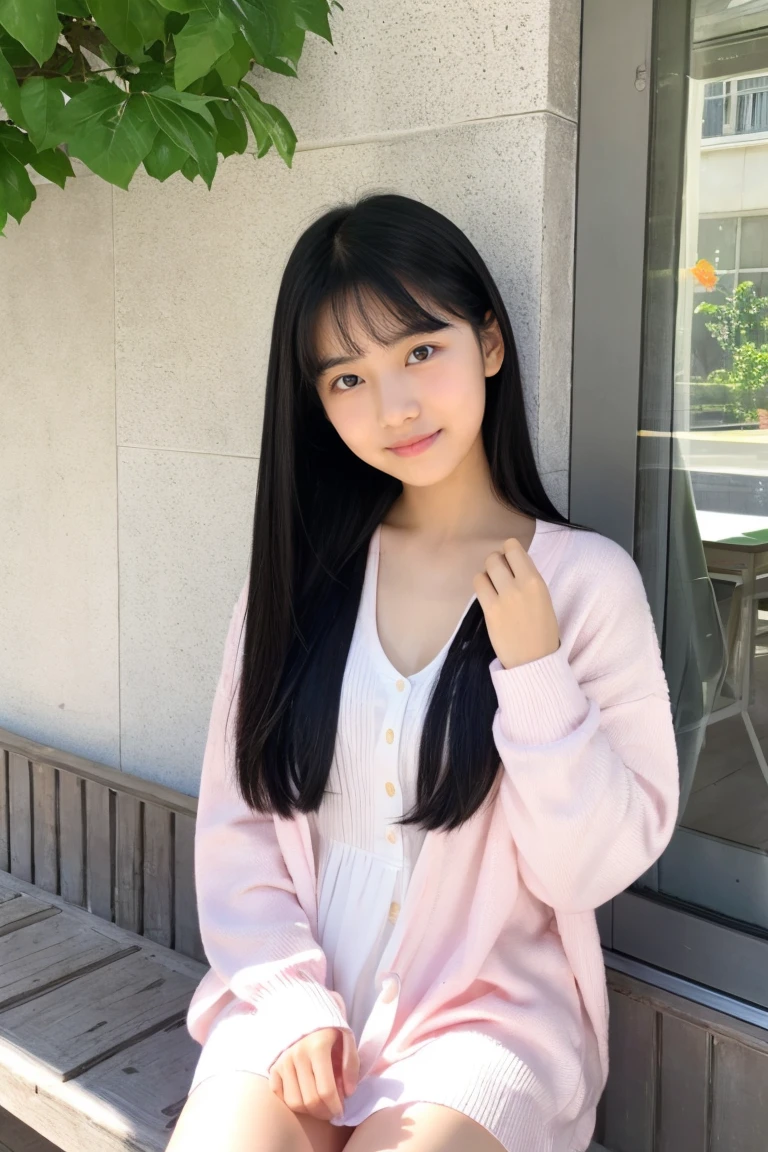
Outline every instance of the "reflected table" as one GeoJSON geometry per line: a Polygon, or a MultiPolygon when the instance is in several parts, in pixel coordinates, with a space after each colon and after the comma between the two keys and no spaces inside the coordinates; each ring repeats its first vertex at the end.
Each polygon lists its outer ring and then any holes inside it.
{"type": "Polygon", "coordinates": [[[710,576],[723,576],[742,584],[742,606],[739,651],[741,655],[741,667],[739,671],[739,691],[735,701],[713,714],[712,720],[719,720],[734,715],[741,715],[761,771],[768,783],[768,765],[748,711],[750,700],[758,616],[757,599],[768,594],[768,516],[701,510],[697,509],[696,516],[710,576]]]}

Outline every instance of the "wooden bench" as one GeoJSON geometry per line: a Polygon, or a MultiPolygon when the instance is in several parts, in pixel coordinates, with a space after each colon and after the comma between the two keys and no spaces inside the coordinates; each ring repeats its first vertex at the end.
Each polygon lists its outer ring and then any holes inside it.
{"type": "Polygon", "coordinates": [[[193,859],[196,798],[24,738],[0,728],[0,1152],[37,1152],[51,1144],[64,1152],[162,1152],[184,1103],[201,1047],[186,1032],[185,1015],[193,991],[207,969],[197,924],[193,859]],[[32,1142],[8,1116],[35,1130],[44,1140],[32,1142]]]}
{"type": "Polygon", "coordinates": [[[38,743],[0,728],[0,1152],[163,1152],[186,1099],[200,1048],[187,1033],[185,1019],[190,996],[207,969],[197,922],[193,856],[196,798],[38,743]]]}

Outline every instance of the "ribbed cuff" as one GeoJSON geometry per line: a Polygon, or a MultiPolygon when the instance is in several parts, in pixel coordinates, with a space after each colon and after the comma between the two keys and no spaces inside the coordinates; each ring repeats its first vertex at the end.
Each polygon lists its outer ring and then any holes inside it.
{"type": "Polygon", "coordinates": [[[520,745],[533,746],[551,743],[569,736],[585,719],[589,709],[589,702],[569,664],[565,648],[561,644],[556,651],[534,661],[506,669],[497,657],[489,663],[489,668],[499,704],[502,734],[509,740],[520,745]]]}
{"type": "Polygon", "coordinates": [[[279,975],[267,989],[260,989],[258,996],[249,995],[247,986],[239,989],[237,979],[232,982],[232,990],[242,999],[248,1000],[256,1008],[260,1047],[268,1067],[289,1047],[305,1036],[321,1028],[334,1028],[351,1030],[340,995],[317,981],[300,977],[279,975]]]}

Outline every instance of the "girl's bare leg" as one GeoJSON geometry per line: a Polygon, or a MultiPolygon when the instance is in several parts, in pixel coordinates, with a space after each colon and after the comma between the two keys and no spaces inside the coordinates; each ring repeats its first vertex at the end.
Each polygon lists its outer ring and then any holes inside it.
{"type": "Polygon", "coordinates": [[[466,1115],[446,1106],[427,1103],[409,1103],[382,1109],[374,1113],[355,1128],[346,1146],[346,1152],[394,1152],[401,1149],[410,1152],[499,1152],[504,1152],[502,1144],[484,1128],[466,1115]]]}
{"type": "Polygon", "coordinates": [[[341,1152],[354,1129],[350,1127],[341,1127],[305,1114],[294,1113],[271,1089],[266,1077],[245,1071],[230,1071],[208,1077],[199,1083],[189,1095],[180,1114],[166,1152],[294,1152],[341,1152]]]}

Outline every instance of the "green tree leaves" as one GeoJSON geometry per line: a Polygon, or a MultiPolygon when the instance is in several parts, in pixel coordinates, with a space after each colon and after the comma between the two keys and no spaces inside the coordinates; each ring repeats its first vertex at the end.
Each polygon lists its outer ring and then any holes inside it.
{"type": "MultiPolygon", "coordinates": [[[[89,8],[98,25],[119,51],[127,55],[140,58],[143,54],[143,47],[159,39],[164,39],[164,11],[152,0],[88,0],[89,8]]],[[[19,0],[21,4],[28,0],[19,0]]]]}
{"type": "Polygon", "coordinates": [[[176,53],[174,76],[176,88],[180,90],[187,88],[191,83],[207,74],[219,58],[232,49],[236,30],[231,23],[223,14],[218,13],[214,19],[206,11],[196,11],[191,13],[187,22],[175,37],[176,53]]]}
{"type": "Polygon", "coordinates": [[[189,181],[200,175],[210,190],[220,158],[247,151],[250,127],[256,142],[255,156],[260,159],[273,147],[290,168],[297,140],[282,110],[262,100],[254,87],[243,79],[255,65],[294,77],[307,31],[332,41],[328,15],[339,0],[0,0],[0,237],[9,214],[20,223],[37,195],[30,168],[62,188],[74,173],[69,157],[77,157],[98,176],[125,190],[141,164],[151,178],[163,181],[178,171],[189,181]]]}
{"type": "Polygon", "coordinates": [[[258,94],[252,86],[244,81],[237,87],[228,87],[228,91],[243,111],[254,133],[257,143],[259,157],[263,156],[269,149],[273,143],[288,167],[292,167],[292,159],[297,139],[290,124],[282,112],[274,106],[260,100],[258,94]]]}
{"type": "Polygon", "coordinates": [[[57,14],[55,0],[0,0],[0,23],[12,37],[18,41],[35,59],[41,65],[53,54],[61,28],[57,14]]]}

